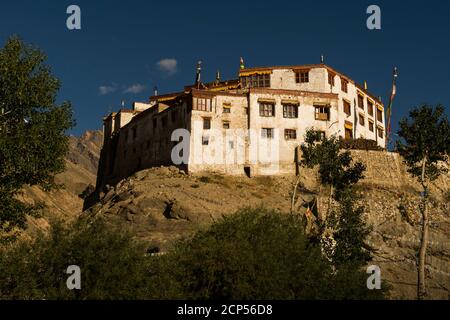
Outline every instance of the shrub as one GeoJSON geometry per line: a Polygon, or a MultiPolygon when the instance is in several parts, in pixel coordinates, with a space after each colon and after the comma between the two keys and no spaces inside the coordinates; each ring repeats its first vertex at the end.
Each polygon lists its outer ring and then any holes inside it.
{"type": "Polygon", "coordinates": [[[153,260],[149,292],[158,293],[157,298],[172,299],[182,298],[193,299],[333,299],[351,298],[359,299],[380,297],[367,289],[365,276],[362,271],[348,273],[334,273],[330,262],[323,257],[319,245],[311,243],[304,234],[303,220],[298,216],[282,214],[260,208],[258,209],[244,209],[234,215],[226,217],[206,230],[199,232],[190,239],[181,241],[166,255],[153,260]],[[351,290],[347,289],[352,282],[351,290]]]}
{"type": "Polygon", "coordinates": [[[144,249],[132,239],[128,233],[106,226],[100,219],[92,223],[80,222],[65,227],[62,223],[54,223],[49,234],[42,234],[31,242],[22,241],[0,252],[0,299],[44,299],[48,300],[59,299],[137,299],[145,297],[147,259],[143,253],[144,249]],[[67,290],[66,281],[69,276],[66,272],[69,265],[78,265],[81,270],[81,290],[67,290]]]}

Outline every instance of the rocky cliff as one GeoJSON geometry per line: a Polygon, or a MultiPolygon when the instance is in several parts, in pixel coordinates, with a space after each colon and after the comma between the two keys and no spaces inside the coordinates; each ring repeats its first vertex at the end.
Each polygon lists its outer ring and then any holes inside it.
{"type": "MultiPolygon", "coordinates": [[[[84,213],[85,216],[103,216],[110,222],[129,229],[138,237],[148,242],[149,250],[164,251],[178,238],[187,235],[244,206],[264,206],[284,212],[290,212],[290,199],[295,177],[259,177],[255,178],[222,176],[213,174],[190,176],[175,168],[164,167],[141,171],[121,182],[101,196],[101,201],[84,213]]],[[[374,250],[374,264],[381,266],[382,278],[390,282],[394,287],[392,298],[414,299],[416,294],[416,257],[419,245],[420,219],[418,208],[420,197],[420,189],[418,183],[406,172],[406,168],[397,154],[371,151],[354,151],[353,156],[367,164],[366,178],[358,184],[358,191],[363,197],[362,203],[368,223],[374,227],[368,243],[374,250]]],[[[449,176],[444,176],[432,185],[431,210],[431,233],[427,263],[428,281],[431,298],[448,299],[450,291],[450,245],[449,241],[450,219],[448,198],[449,176]]],[[[327,206],[326,192],[317,185],[315,172],[308,170],[302,170],[303,187],[297,207],[300,213],[303,209],[302,203],[318,196],[320,206],[327,206]]]]}

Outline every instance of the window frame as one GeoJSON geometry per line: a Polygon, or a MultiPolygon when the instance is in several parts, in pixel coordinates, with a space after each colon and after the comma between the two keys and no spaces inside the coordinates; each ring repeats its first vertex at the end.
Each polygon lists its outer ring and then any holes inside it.
{"type": "Polygon", "coordinates": [[[259,102],[259,113],[260,117],[275,117],[276,113],[275,112],[275,103],[261,102],[259,102]],[[271,111],[268,111],[270,110],[266,108],[269,106],[271,106],[271,111]]]}
{"type": "Polygon", "coordinates": [[[347,116],[351,116],[351,103],[348,101],[344,99],[343,102],[343,111],[347,116]],[[346,106],[348,106],[348,110],[349,112],[346,111],[346,106]]]}
{"type": "Polygon", "coordinates": [[[284,136],[285,140],[289,141],[292,140],[297,140],[297,130],[295,129],[284,129],[284,136]]]}
{"type": "Polygon", "coordinates": [[[331,108],[327,106],[323,106],[315,105],[314,104],[315,120],[324,121],[330,121],[331,117],[331,108]],[[326,119],[323,119],[323,118],[319,116],[325,114],[327,116],[326,119]],[[323,110],[324,112],[320,112],[323,110]],[[325,112],[326,110],[329,112],[325,112]]]}
{"type": "Polygon", "coordinates": [[[297,119],[298,117],[299,106],[295,104],[284,103],[283,105],[282,103],[283,111],[283,118],[292,119],[297,119]]]}
{"type": "Polygon", "coordinates": [[[211,117],[202,117],[203,121],[203,130],[210,130],[211,128],[211,117]],[[206,125],[207,124],[209,125],[206,125]]]}
{"type": "Polygon", "coordinates": [[[274,139],[274,128],[261,128],[261,138],[266,139],[274,139]],[[264,133],[265,131],[265,135],[264,133]],[[269,133],[270,131],[270,135],[269,133]]]}
{"type": "Polygon", "coordinates": [[[343,78],[341,78],[341,91],[342,91],[346,93],[348,93],[348,87],[349,81],[343,78]]]}

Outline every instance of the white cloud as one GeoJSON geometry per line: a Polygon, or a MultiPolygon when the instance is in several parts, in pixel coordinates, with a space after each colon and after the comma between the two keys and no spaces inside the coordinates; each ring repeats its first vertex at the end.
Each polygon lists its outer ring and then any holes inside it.
{"type": "Polygon", "coordinates": [[[101,86],[97,89],[99,89],[99,94],[101,95],[105,95],[115,92],[117,90],[116,86],[112,85],[114,86],[101,86]]]}
{"type": "Polygon", "coordinates": [[[125,93],[131,93],[136,94],[140,93],[146,89],[145,85],[139,84],[134,84],[127,88],[122,92],[125,93]]]}
{"type": "Polygon", "coordinates": [[[177,71],[177,61],[176,59],[172,59],[166,58],[157,62],[156,64],[159,70],[165,73],[169,76],[174,75],[177,71]]]}

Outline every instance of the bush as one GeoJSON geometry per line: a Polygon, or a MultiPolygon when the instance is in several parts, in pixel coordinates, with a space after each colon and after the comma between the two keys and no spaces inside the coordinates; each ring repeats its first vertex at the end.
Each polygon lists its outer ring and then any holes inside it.
{"type": "Polygon", "coordinates": [[[323,257],[319,245],[309,242],[304,233],[303,220],[298,216],[281,214],[260,208],[260,209],[244,209],[234,215],[224,218],[207,230],[201,231],[190,239],[182,241],[166,255],[153,260],[151,288],[150,292],[159,293],[157,298],[170,299],[235,299],[239,300],[256,299],[334,299],[350,298],[360,299],[381,297],[366,288],[366,278],[362,270],[334,273],[330,262],[323,257]],[[349,291],[349,283],[353,283],[349,291]]]}
{"type": "Polygon", "coordinates": [[[68,226],[58,223],[53,224],[49,234],[42,234],[33,241],[29,242],[22,241],[0,252],[0,299],[44,299],[48,300],[61,299],[137,299],[145,297],[146,281],[146,267],[148,260],[142,252],[146,251],[125,232],[106,226],[102,221],[98,220],[90,224],[81,222],[68,226]],[[66,272],[69,265],[78,265],[81,270],[81,290],[67,290],[66,281],[69,276],[66,272]]]}

